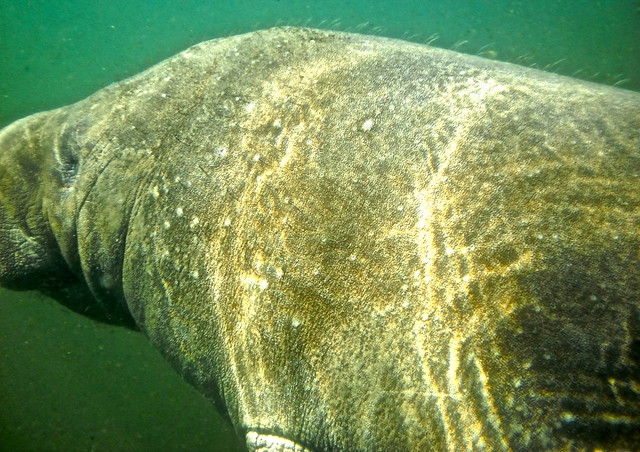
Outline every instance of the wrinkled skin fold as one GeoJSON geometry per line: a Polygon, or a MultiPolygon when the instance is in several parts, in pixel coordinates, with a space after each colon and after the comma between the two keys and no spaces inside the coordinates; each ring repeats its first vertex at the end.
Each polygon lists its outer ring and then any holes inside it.
{"type": "Polygon", "coordinates": [[[19,120],[0,131],[0,285],[15,289],[35,288],[56,293],[72,308],[98,319],[139,328],[188,381],[226,413],[250,450],[416,450],[485,450],[632,449],[640,440],[640,94],[401,41],[311,29],[277,28],[201,43],[132,78],[110,86],[79,103],[19,120]],[[91,294],[81,299],[63,296],[71,286],[91,294]]]}

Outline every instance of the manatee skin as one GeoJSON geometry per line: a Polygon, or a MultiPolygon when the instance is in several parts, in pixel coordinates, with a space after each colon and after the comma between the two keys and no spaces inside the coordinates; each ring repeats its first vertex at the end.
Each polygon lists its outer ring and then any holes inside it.
{"type": "Polygon", "coordinates": [[[131,79],[110,86],[79,103],[17,121],[0,132],[0,284],[14,288],[63,286],[69,280],[85,285],[95,298],[84,309],[112,322],[134,322],[186,379],[225,410],[250,450],[416,450],[483,450],[634,449],[640,436],[640,94],[424,46],[382,38],[308,29],[276,28],[199,44],[131,79]]]}

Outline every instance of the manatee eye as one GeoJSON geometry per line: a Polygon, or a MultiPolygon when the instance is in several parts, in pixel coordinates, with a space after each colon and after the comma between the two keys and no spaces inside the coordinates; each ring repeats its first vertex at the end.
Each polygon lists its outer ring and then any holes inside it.
{"type": "Polygon", "coordinates": [[[58,150],[58,165],[55,172],[58,179],[61,185],[67,187],[73,185],[79,168],[79,160],[75,153],[68,147],[66,146],[58,150]]]}
{"type": "Polygon", "coordinates": [[[74,181],[78,171],[79,165],[79,159],[73,153],[69,152],[66,156],[62,163],[61,172],[64,181],[66,185],[70,185],[74,181]]]}

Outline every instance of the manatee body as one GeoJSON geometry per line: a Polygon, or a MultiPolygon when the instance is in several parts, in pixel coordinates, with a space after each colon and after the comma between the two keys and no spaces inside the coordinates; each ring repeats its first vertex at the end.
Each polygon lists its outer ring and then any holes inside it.
{"type": "Polygon", "coordinates": [[[131,79],[109,86],[80,103],[20,120],[0,132],[0,284],[12,288],[64,289],[66,283],[87,287],[94,299],[77,309],[112,322],[135,323],[187,380],[224,409],[250,450],[493,450],[536,450],[586,448],[635,448],[640,436],[640,94],[411,43],[352,34],[296,28],[277,28],[201,43],[131,79]]]}

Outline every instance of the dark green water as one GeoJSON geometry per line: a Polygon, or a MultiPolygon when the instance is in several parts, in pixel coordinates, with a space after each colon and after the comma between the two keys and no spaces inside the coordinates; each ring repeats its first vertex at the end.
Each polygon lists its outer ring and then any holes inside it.
{"type": "MultiPolygon", "coordinates": [[[[0,5],[0,126],[31,113],[71,103],[114,81],[123,79],[199,41],[281,24],[348,30],[425,42],[433,40],[433,45],[540,68],[629,89],[640,90],[640,2],[628,0],[446,1],[287,1],[283,0],[191,1],[141,1],[1,0],[0,5]]],[[[101,325],[70,312],[39,294],[0,291],[0,450],[102,451],[133,450],[234,450],[234,434],[200,395],[179,379],[141,335],[119,328],[101,325]]]]}

